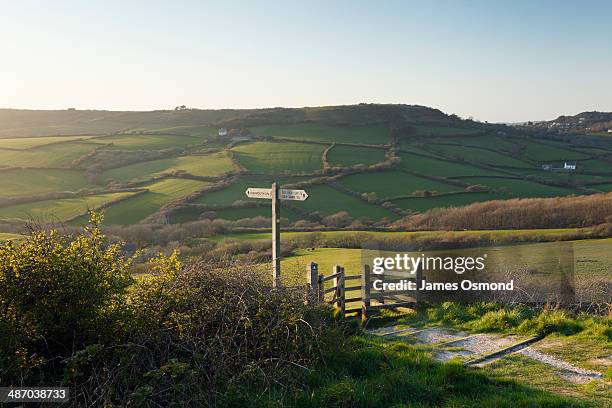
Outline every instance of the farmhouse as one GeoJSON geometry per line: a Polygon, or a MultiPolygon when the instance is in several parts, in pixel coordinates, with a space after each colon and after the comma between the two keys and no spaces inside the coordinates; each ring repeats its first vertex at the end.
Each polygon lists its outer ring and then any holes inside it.
{"type": "Polygon", "coordinates": [[[218,131],[218,136],[221,137],[227,137],[228,135],[228,129],[226,128],[220,128],[218,131]]]}
{"type": "Polygon", "coordinates": [[[576,163],[571,163],[565,162],[564,164],[564,168],[562,169],[571,171],[576,170],[576,163]]]}
{"type": "Polygon", "coordinates": [[[546,163],[548,164],[542,164],[541,166],[542,170],[549,171],[575,171],[577,167],[577,163],[570,163],[566,161],[563,166],[564,167],[556,167],[552,164],[546,163]]]}

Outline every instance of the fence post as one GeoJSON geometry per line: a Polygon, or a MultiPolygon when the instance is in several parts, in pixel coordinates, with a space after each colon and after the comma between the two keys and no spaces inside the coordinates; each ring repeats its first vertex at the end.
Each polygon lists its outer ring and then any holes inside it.
{"type": "Polygon", "coordinates": [[[308,303],[315,303],[319,301],[319,297],[318,266],[315,262],[310,262],[307,264],[306,277],[307,282],[306,293],[306,299],[308,303]]]}
{"type": "Polygon", "coordinates": [[[362,321],[367,320],[368,316],[368,310],[370,306],[370,266],[365,264],[364,263],[362,271],[362,295],[361,293],[362,301],[362,321]]]}
{"type": "Polygon", "coordinates": [[[344,268],[340,265],[335,265],[333,269],[333,274],[337,276],[333,280],[333,286],[337,288],[335,294],[336,298],[334,303],[334,307],[339,311],[340,317],[344,318],[345,314],[345,289],[344,268]]]}
{"type": "Polygon", "coordinates": [[[322,275],[318,275],[317,286],[318,290],[317,297],[318,302],[323,302],[325,301],[324,296],[324,283],[323,281],[324,275],[320,274],[322,275]]]}

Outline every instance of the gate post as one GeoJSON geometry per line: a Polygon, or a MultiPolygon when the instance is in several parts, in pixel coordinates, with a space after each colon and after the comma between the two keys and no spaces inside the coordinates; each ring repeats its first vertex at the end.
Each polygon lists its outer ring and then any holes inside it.
{"type": "Polygon", "coordinates": [[[362,301],[362,322],[366,321],[368,317],[368,313],[370,305],[370,290],[371,286],[370,277],[370,266],[364,263],[362,271],[362,295],[361,293],[362,301]]]}
{"type": "Polygon", "coordinates": [[[319,301],[319,288],[318,265],[314,262],[310,262],[307,264],[306,277],[307,284],[306,291],[306,298],[308,303],[315,303],[319,301]]]}
{"type": "Polygon", "coordinates": [[[335,308],[339,311],[340,317],[345,318],[345,277],[344,268],[340,265],[335,265],[333,269],[333,274],[337,276],[333,280],[333,286],[337,288],[336,291],[336,299],[334,305],[335,308]]]}

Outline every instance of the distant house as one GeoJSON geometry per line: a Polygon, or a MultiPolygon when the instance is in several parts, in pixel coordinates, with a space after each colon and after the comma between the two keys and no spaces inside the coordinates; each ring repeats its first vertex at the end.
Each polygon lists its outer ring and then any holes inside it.
{"type": "Polygon", "coordinates": [[[541,166],[543,170],[548,170],[546,171],[552,170],[553,166],[550,164],[544,164],[541,166]]]}
{"type": "Polygon", "coordinates": [[[218,136],[221,137],[227,137],[228,135],[228,129],[226,128],[220,128],[218,131],[218,136]]]}
{"type": "Polygon", "coordinates": [[[612,129],[608,129],[607,132],[608,133],[612,133],[612,129]]]}
{"type": "Polygon", "coordinates": [[[571,171],[576,170],[576,163],[571,163],[565,162],[564,165],[563,169],[566,170],[571,171]]]}

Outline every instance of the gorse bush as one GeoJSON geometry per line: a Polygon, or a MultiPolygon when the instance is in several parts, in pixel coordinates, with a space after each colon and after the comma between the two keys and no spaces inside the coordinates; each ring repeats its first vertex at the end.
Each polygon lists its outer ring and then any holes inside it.
{"type": "Polygon", "coordinates": [[[149,262],[146,273],[135,279],[130,274],[131,259],[122,255],[120,245],[109,245],[99,229],[100,216],[93,214],[91,224],[80,234],[64,237],[56,231],[35,231],[21,243],[5,243],[0,248],[0,381],[4,385],[68,386],[71,390],[71,405],[76,406],[215,406],[222,402],[229,389],[244,385],[267,387],[271,383],[290,384],[293,370],[305,370],[320,359],[322,353],[331,353],[343,345],[346,330],[336,322],[327,309],[305,305],[302,292],[272,289],[267,271],[252,265],[226,261],[204,262],[182,265],[176,252],[169,256],[160,256],[149,262]]]}

